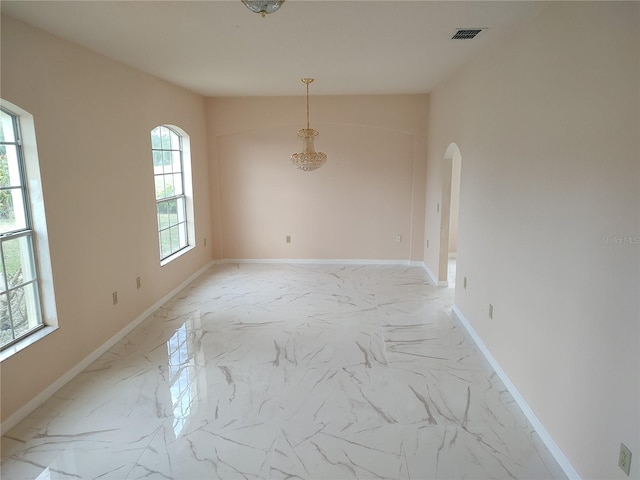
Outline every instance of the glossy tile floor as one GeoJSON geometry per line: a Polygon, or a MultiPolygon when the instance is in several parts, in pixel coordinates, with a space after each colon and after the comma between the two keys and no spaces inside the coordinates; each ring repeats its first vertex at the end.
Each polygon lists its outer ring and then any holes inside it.
{"type": "Polygon", "coordinates": [[[394,266],[242,265],[216,265],[159,310],[2,439],[2,479],[355,479],[566,478],[503,386],[479,352],[462,326],[449,315],[454,289],[430,287],[422,268],[394,266]]]}

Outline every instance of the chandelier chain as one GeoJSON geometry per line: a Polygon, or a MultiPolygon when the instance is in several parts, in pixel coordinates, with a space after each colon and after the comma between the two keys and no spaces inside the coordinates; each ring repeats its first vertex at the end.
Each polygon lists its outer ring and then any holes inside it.
{"type": "Polygon", "coordinates": [[[306,128],[299,131],[298,136],[303,142],[303,151],[291,155],[291,161],[298,169],[309,172],[316,170],[322,166],[326,162],[327,158],[326,154],[322,152],[316,152],[314,146],[314,138],[318,136],[318,132],[310,127],[310,105],[309,84],[315,79],[311,78],[303,78],[302,82],[306,84],[306,96],[307,118],[306,128]]]}
{"type": "Polygon", "coordinates": [[[306,97],[307,117],[307,129],[311,128],[310,127],[310,114],[309,91],[309,83],[306,83],[306,97]]]}

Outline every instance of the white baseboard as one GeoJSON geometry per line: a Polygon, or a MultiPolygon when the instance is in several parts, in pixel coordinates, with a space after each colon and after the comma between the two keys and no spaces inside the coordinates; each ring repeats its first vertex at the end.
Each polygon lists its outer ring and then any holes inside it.
{"type": "Polygon", "coordinates": [[[215,263],[213,260],[197,271],[151,306],[97,349],[82,360],[75,366],[69,370],[23,406],[11,415],[0,425],[0,434],[3,435],[25,418],[81,372],[140,324],[150,315],[194,280],[205,272],[210,266],[215,263]]]}
{"type": "Polygon", "coordinates": [[[428,264],[424,263],[424,268],[433,286],[440,286],[437,280],[437,278],[430,269],[427,265],[428,264]]]}
{"type": "Polygon", "coordinates": [[[452,308],[453,315],[461,322],[503,383],[525,415],[543,442],[564,472],[570,480],[580,480],[580,476],[570,463],[569,461],[542,424],[526,401],[509,378],[496,359],[489,350],[482,340],[462,313],[458,306],[454,304],[452,308]]]}
{"type": "Polygon", "coordinates": [[[429,268],[426,264],[427,263],[423,262],[423,266],[431,282],[434,286],[441,287],[448,287],[449,283],[446,281],[438,281],[436,276],[434,274],[429,268]]]}
{"type": "Polygon", "coordinates": [[[365,259],[297,259],[276,258],[272,259],[225,259],[221,262],[227,264],[232,264],[236,263],[241,264],[313,264],[338,265],[411,265],[412,262],[407,260],[365,259]]]}

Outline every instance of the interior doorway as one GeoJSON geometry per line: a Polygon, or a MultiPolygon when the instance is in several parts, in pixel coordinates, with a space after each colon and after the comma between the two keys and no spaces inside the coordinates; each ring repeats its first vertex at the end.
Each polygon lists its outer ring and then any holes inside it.
{"type": "Polygon", "coordinates": [[[461,166],[462,156],[459,148],[455,143],[451,143],[446,150],[443,161],[442,190],[440,209],[441,216],[439,266],[438,281],[439,285],[444,286],[455,287],[456,277],[456,268],[458,245],[458,225],[460,192],[461,166]]]}

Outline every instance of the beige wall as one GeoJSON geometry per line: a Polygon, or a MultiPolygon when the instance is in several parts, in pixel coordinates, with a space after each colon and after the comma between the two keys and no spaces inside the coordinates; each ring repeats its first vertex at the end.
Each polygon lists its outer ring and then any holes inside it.
{"type": "Polygon", "coordinates": [[[213,209],[220,208],[222,238],[216,238],[215,252],[220,259],[327,259],[422,260],[424,224],[424,201],[428,96],[422,95],[316,97],[311,95],[311,126],[319,131],[315,149],[327,153],[328,161],[323,167],[312,173],[300,172],[290,162],[290,155],[303,147],[296,132],[305,126],[305,97],[220,98],[208,100],[208,121],[213,170],[219,183],[220,198],[214,201],[213,209]],[[292,235],[292,244],[285,244],[286,235],[292,235]],[[402,241],[397,244],[395,235],[401,235],[402,241]]]}
{"type": "Polygon", "coordinates": [[[109,339],[162,297],[211,260],[211,249],[203,246],[205,236],[211,237],[211,225],[204,99],[8,18],[2,17],[2,98],[30,112],[34,117],[48,226],[51,259],[57,305],[59,329],[42,340],[2,362],[2,416],[3,421],[109,339]],[[176,125],[189,133],[191,139],[197,247],[165,267],[160,267],[157,237],[150,143],[150,129],[164,123],[176,125]],[[118,290],[119,304],[112,306],[112,293],[118,290]],[[142,290],[136,290],[136,276],[142,276],[142,290]]]}
{"type": "Polygon", "coordinates": [[[627,478],[617,465],[620,442],[625,443],[633,452],[631,479],[640,477],[639,354],[639,131],[639,3],[554,3],[505,41],[436,89],[431,95],[426,213],[429,248],[424,250],[428,267],[437,273],[440,224],[435,205],[440,199],[443,155],[451,142],[457,142],[462,154],[462,168],[457,279],[468,277],[468,289],[456,288],[456,303],[579,474],[586,479],[627,478]],[[495,305],[492,321],[487,314],[489,303],[495,305]]]}

